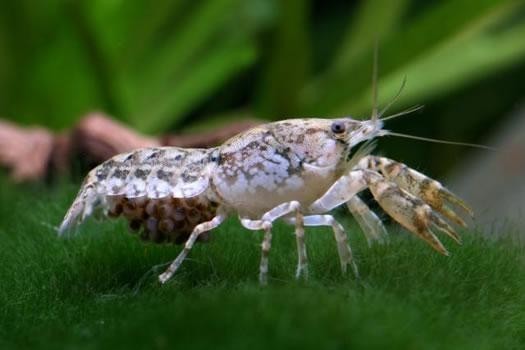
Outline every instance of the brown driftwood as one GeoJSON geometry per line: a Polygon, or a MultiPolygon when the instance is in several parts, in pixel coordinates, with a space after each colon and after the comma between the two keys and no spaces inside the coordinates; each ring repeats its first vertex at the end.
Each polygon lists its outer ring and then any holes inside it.
{"type": "Polygon", "coordinates": [[[11,123],[0,120],[0,164],[9,169],[10,169],[10,176],[17,182],[42,178],[46,175],[54,144],[54,138],[50,131],[38,127],[30,128],[21,128],[11,123]]]}

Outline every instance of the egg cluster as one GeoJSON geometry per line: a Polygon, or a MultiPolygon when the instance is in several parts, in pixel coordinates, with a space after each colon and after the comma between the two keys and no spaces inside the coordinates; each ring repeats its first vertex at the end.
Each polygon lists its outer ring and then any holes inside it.
{"type": "MultiPolygon", "coordinates": [[[[128,220],[131,231],[139,233],[141,239],[157,243],[172,242],[179,244],[185,243],[195,226],[203,222],[211,220],[215,215],[217,207],[217,203],[211,202],[200,196],[189,198],[173,198],[149,199],[144,197],[138,198],[127,198],[122,196],[108,197],[108,210],[107,215],[111,217],[116,217],[123,216],[128,220]]],[[[207,241],[209,238],[209,231],[198,236],[198,241],[207,241]]]]}

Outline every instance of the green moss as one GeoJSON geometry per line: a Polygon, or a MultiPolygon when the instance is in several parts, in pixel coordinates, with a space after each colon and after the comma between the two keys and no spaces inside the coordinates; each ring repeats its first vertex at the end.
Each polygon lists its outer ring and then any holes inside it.
{"type": "Polygon", "coordinates": [[[58,239],[54,231],[75,192],[75,186],[66,185],[56,190],[13,188],[1,180],[0,209],[0,344],[1,348],[161,348],[233,348],[267,349],[272,346],[295,348],[348,348],[393,349],[474,348],[478,349],[521,348],[525,343],[525,270],[522,250],[506,240],[487,240],[474,233],[465,233],[463,247],[444,239],[452,254],[449,258],[438,255],[419,240],[407,238],[408,234],[393,235],[390,244],[368,248],[360,233],[352,228],[350,236],[361,273],[360,280],[340,275],[336,250],[331,233],[323,229],[306,230],[311,276],[309,282],[296,282],[293,277],[296,260],[295,241],[290,229],[282,224],[276,227],[270,259],[270,285],[265,288],[258,287],[257,279],[261,234],[245,231],[232,219],[214,232],[212,243],[197,245],[172,282],[164,286],[157,285],[156,276],[164,267],[151,268],[169,261],[177,255],[179,247],[144,244],[127,232],[123,222],[97,222],[91,219],[71,240],[58,239]]]}

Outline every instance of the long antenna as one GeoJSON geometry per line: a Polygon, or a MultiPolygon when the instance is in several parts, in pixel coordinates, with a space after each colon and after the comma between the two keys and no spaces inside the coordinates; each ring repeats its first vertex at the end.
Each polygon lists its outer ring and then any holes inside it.
{"type": "Polygon", "coordinates": [[[477,144],[460,142],[442,140],[431,138],[417,136],[399,133],[394,132],[387,130],[381,130],[380,136],[394,136],[424,141],[453,145],[464,146],[482,149],[494,151],[497,151],[497,149],[492,147],[477,144]]]}
{"type": "Polygon", "coordinates": [[[384,121],[392,119],[408,114],[415,112],[424,108],[424,106],[422,105],[416,105],[407,109],[389,116],[379,119],[383,121],[384,121]]]}
{"type": "MultiPolygon", "coordinates": [[[[378,41],[376,37],[374,45],[372,81],[372,104],[373,102],[371,121],[376,122],[379,120],[384,121],[388,120],[417,111],[424,107],[421,105],[417,105],[395,114],[382,118],[382,115],[394,104],[401,94],[406,84],[407,79],[405,75],[398,91],[392,100],[378,113],[378,89],[377,85],[378,75],[378,41]]],[[[451,145],[464,146],[488,150],[497,151],[497,149],[492,147],[477,144],[442,140],[393,132],[388,130],[382,129],[377,136],[394,136],[424,141],[451,145]]],[[[376,144],[366,144],[357,152],[361,151],[364,153],[371,151],[376,144]]]]}
{"type": "Polygon", "coordinates": [[[374,49],[373,63],[372,84],[372,101],[373,105],[372,114],[371,120],[375,122],[378,118],[378,104],[377,102],[378,98],[377,89],[378,67],[378,41],[377,39],[375,40],[374,49]]]}
{"type": "Polygon", "coordinates": [[[379,118],[381,118],[384,114],[397,100],[400,96],[405,86],[407,81],[407,77],[405,75],[402,82],[402,83],[397,93],[396,94],[387,105],[383,108],[379,114],[379,118]]]}

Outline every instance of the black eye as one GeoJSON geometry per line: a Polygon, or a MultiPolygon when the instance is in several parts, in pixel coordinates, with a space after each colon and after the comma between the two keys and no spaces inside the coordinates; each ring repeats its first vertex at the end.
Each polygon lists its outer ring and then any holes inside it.
{"type": "Polygon", "coordinates": [[[211,154],[209,158],[210,161],[215,163],[216,162],[220,162],[220,156],[219,152],[215,152],[211,154]]]}
{"type": "Polygon", "coordinates": [[[331,125],[331,129],[333,133],[338,134],[343,133],[345,130],[345,126],[344,122],[340,121],[336,121],[331,125]]]}

